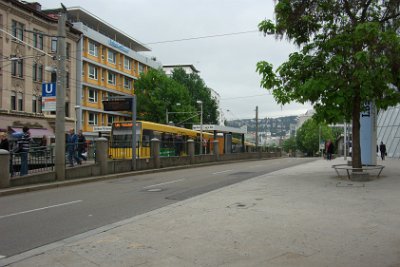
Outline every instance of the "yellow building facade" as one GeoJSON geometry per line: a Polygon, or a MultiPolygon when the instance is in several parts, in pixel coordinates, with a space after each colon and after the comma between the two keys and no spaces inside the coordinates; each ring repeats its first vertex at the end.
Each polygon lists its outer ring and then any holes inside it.
{"type": "Polygon", "coordinates": [[[134,85],[141,73],[145,72],[150,68],[160,68],[162,64],[152,59],[144,56],[138,52],[151,51],[147,47],[126,34],[81,8],[68,8],[68,20],[72,23],[74,28],[82,33],[82,37],[78,45],[77,59],[78,63],[77,73],[81,73],[81,79],[76,80],[77,86],[77,97],[81,96],[77,101],[76,111],[77,123],[77,128],[82,130],[87,137],[94,136],[98,136],[98,131],[108,132],[113,121],[130,120],[131,115],[123,112],[112,112],[104,111],[102,101],[112,97],[132,96],[134,93],[134,85]]]}

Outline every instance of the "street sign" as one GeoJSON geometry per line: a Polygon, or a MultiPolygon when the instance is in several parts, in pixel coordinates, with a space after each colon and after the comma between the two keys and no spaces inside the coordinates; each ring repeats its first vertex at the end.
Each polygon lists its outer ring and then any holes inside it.
{"type": "Polygon", "coordinates": [[[113,127],[110,126],[93,126],[93,131],[96,132],[111,132],[111,128],[113,127]]]}
{"type": "Polygon", "coordinates": [[[105,100],[101,102],[103,102],[103,106],[105,111],[132,111],[132,99],[121,99],[117,100],[105,100]]]}
{"type": "Polygon", "coordinates": [[[56,83],[43,83],[42,86],[42,97],[55,97],[56,95],[56,83]]]}
{"type": "Polygon", "coordinates": [[[56,83],[43,83],[42,86],[42,111],[56,111],[56,83]]]}

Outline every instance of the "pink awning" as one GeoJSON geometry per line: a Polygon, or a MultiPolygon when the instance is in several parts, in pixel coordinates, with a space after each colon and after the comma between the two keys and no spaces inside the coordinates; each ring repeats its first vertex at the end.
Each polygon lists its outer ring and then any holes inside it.
{"type": "MultiPolygon", "coordinates": [[[[33,128],[29,130],[30,133],[32,138],[41,138],[45,135],[47,137],[54,137],[54,132],[50,129],[43,128],[39,129],[37,129],[33,128]]],[[[22,132],[22,128],[20,128],[12,127],[13,130],[17,132],[22,132]]]]}

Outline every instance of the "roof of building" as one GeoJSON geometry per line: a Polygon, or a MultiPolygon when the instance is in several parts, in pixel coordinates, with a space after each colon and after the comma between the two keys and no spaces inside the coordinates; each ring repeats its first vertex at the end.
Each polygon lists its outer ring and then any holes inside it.
{"type": "Polygon", "coordinates": [[[25,11],[32,12],[32,14],[43,19],[53,22],[57,23],[58,20],[54,18],[43,12],[42,12],[40,3],[34,2],[30,2],[15,0],[7,0],[4,2],[8,2],[12,4],[25,11]]]}
{"type": "Polygon", "coordinates": [[[190,68],[193,72],[197,73],[201,72],[195,68],[194,65],[190,64],[177,64],[175,65],[163,65],[163,68],[190,68]]]}
{"type": "MultiPolygon", "coordinates": [[[[151,51],[151,49],[145,45],[141,43],[121,30],[118,29],[86,10],[81,7],[67,7],[68,20],[71,22],[81,22],[88,27],[102,34],[134,51],[140,52],[143,51],[151,51]]],[[[43,12],[50,13],[54,13],[59,11],[61,9],[54,9],[52,10],[46,10],[43,12]]]]}

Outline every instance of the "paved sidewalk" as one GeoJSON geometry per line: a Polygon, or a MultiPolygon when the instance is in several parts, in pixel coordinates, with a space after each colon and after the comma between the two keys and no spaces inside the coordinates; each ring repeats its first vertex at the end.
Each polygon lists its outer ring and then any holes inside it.
{"type": "Polygon", "coordinates": [[[0,260],[0,266],[15,261],[10,266],[50,266],[54,267],[77,266],[239,266],[306,266],[340,266],[363,267],[368,266],[391,267],[400,266],[400,161],[392,159],[377,162],[386,166],[380,179],[368,182],[352,182],[338,178],[330,165],[344,163],[343,157],[330,161],[318,160],[314,162],[281,170],[204,194],[118,223],[19,255],[6,259],[0,260]]]}

